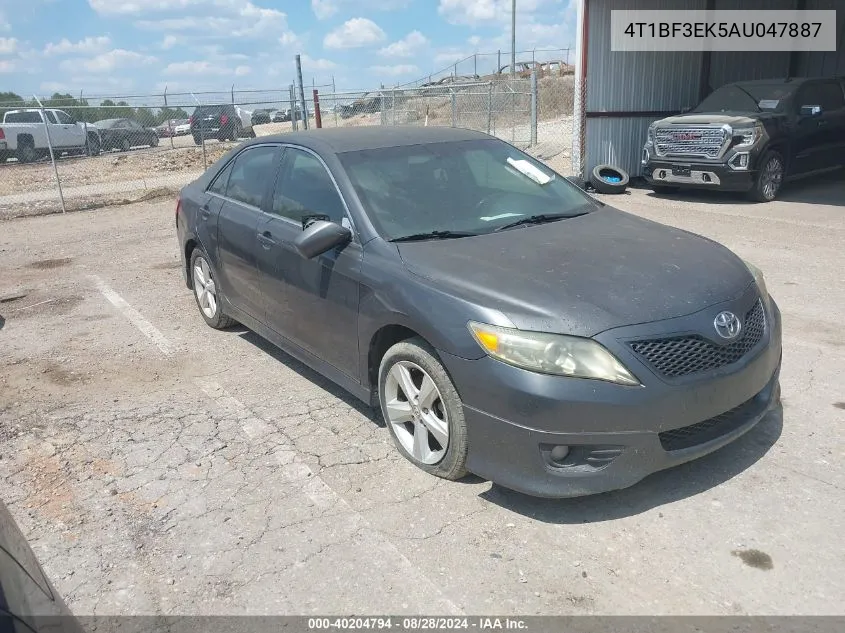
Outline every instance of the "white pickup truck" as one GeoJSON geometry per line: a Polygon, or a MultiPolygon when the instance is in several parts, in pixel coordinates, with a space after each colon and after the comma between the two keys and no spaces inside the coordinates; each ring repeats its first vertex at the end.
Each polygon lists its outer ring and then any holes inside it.
{"type": "Polygon", "coordinates": [[[32,162],[50,154],[47,136],[47,127],[49,127],[50,141],[56,154],[84,153],[92,156],[100,153],[102,144],[100,134],[95,126],[75,121],[71,116],[62,110],[52,109],[44,109],[47,122],[45,127],[41,109],[20,109],[6,112],[0,125],[0,164],[13,157],[22,162],[32,162]]]}

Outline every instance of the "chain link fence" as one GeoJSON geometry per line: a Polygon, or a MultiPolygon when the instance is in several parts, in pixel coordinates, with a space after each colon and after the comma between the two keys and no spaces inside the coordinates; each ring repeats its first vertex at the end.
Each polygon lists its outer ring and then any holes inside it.
{"type": "Polygon", "coordinates": [[[305,86],[306,103],[304,109],[291,85],[277,90],[228,91],[34,100],[0,104],[0,218],[84,209],[173,195],[181,187],[198,177],[208,166],[245,139],[316,128],[380,125],[454,126],[490,133],[539,157],[564,174],[571,173],[570,157],[573,104],[572,75],[534,76],[365,91],[336,91],[330,86],[305,86]]]}

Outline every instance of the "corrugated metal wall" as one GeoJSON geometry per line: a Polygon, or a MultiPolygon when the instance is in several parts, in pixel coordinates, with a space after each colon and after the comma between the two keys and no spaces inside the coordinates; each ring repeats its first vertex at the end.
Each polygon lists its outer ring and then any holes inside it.
{"type": "MultiPolygon", "coordinates": [[[[698,100],[701,52],[611,52],[610,47],[611,9],[689,10],[706,8],[706,0],[640,0],[633,8],[631,0],[587,0],[589,7],[589,33],[587,55],[587,112],[619,112],[677,110],[694,106],[698,100]]],[[[639,175],[639,159],[647,128],[652,119],[587,118],[587,137],[586,174],[597,164],[609,162],[619,165],[633,175],[639,175]]]]}
{"type": "Polygon", "coordinates": [[[799,54],[798,73],[802,76],[845,76],[845,3],[841,0],[807,0],[807,9],[837,9],[837,50],[828,52],[807,52],[799,54]]]}
{"type": "MultiPolygon", "coordinates": [[[[706,9],[706,0],[586,0],[588,7],[587,77],[587,113],[608,112],[678,111],[698,104],[702,54],[694,52],[611,52],[610,47],[611,9],[647,9],[683,10],[706,9]]],[[[633,176],[641,175],[640,157],[648,126],[654,118],[633,116],[601,118],[586,118],[586,176],[597,164],[612,163],[622,167],[633,176]]],[[[790,52],[771,52],[711,53],[709,84],[714,89],[734,81],[786,77],[789,71],[790,52]]],[[[806,0],[806,9],[837,9],[838,48],[836,52],[813,52],[798,54],[798,76],[826,76],[845,75],[845,0],[806,0]]],[[[794,9],[798,0],[715,0],[716,9],[794,9]]]]}

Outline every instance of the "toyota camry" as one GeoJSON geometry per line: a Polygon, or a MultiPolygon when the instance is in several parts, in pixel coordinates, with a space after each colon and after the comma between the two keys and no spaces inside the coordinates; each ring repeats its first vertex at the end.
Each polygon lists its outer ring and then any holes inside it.
{"type": "Polygon", "coordinates": [[[398,451],[416,466],[436,476],[456,480],[470,472],[527,494],[554,497],[585,495],[630,486],[651,473],[709,454],[744,434],[778,404],[781,355],[781,316],[759,269],[710,239],[627,214],[596,200],[544,164],[501,140],[474,131],[431,127],[360,127],[306,131],[252,140],[232,150],[181,192],[175,215],[186,284],[192,290],[202,318],[214,329],[241,323],[380,410],[398,451]]]}

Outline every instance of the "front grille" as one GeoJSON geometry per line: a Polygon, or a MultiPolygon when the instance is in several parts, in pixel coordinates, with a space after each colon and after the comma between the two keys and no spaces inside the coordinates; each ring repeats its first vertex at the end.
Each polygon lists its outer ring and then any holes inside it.
{"type": "Polygon", "coordinates": [[[693,447],[721,437],[735,430],[747,422],[759,408],[759,403],[753,398],[735,408],[707,420],[688,426],[658,433],[659,439],[664,451],[675,451],[693,447]]]}
{"type": "Polygon", "coordinates": [[[727,345],[719,345],[697,335],[683,336],[635,341],[630,343],[632,350],[661,376],[667,378],[678,378],[719,368],[737,362],[761,341],[765,332],[766,322],[762,301],[758,299],[743,321],[739,339],[727,345]]]}
{"type": "Polygon", "coordinates": [[[654,133],[655,137],[655,146],[658,154],[662,156],[684,156],[708,158],[718,158],[725,140],[725,134],[721,127],[673,126],[664,128],[657,128],[654,133]]]}

